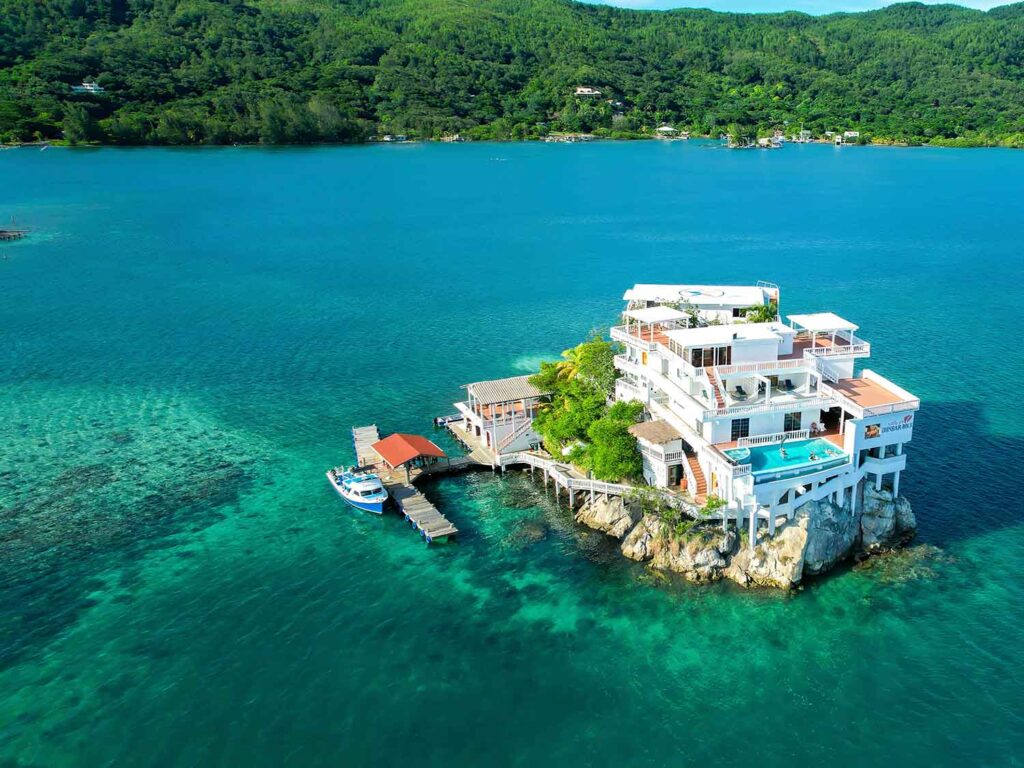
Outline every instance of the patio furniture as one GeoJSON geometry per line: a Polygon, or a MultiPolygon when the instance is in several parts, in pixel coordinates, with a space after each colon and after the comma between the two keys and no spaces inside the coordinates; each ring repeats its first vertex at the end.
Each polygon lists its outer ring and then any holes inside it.
{"type": "Polygon", "coordinates": [[[737,400],[745,400],[748,398],[748,394],[745,391],[741,385],[736,385],[734,398],[737,400]]]}

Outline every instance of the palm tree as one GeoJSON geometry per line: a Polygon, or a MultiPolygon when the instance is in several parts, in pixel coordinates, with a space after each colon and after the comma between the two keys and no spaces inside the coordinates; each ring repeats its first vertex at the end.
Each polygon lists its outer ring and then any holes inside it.
{"type": "Polygon", "coordinates": [[[564,381],[572,381],[578,376],[579,370],[578,351],[579,347],[564,350],[561,354],[563,360],[556,364],[557,374],[558,378],[564,381]]]}

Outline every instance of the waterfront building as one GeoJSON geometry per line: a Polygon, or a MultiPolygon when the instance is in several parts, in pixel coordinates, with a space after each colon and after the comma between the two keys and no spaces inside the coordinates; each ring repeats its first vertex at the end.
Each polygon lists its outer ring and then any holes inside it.
{"type": "Polygon", "coordinates": [[[603,94],[600,90],[589,86],[577,86],[574,90],[574,95],[577,97],[599,97],[603,94]]]}
{"type": "Polygon", "coordinates": [[[71,91],[76,94],[103,94],[105,89],[94,82],[84,82],[80,84],[71,86],[71,91]]]}
{"type": "Polygon", "coordinates": [[[611,330],[611,337],[626,347],[614,362],[619,373],[614,398],[643,402],[649,422],[632,429],[642,453],[645,478],[650,485],[686,490],[700,502],[713,495],[726,502],[726,518],[749,524],[752,535],[761,519],[773,534],[779,517],[791,518],[805,502],[827,499],[856,508],[860,485],[866,482],[898,492],[919,399],[871,369],[855,373],[855,361],[870,357],[871,344],[855,335],[858,326],[830,312],[789,315],[785,323],[779,314],[780,292],[774,284],[760,283],[754,286],[637,285],[626,292],[622,323],[611,330]]]}
{"type": "Polygon", "coordinates": [[[529,376],[518,376],[509,378],[478,382],[466,385],[467,399],[454,405],[462,418],[461,423],[450,424],[459,430],[456,434],[471,444],[484,446],[491,455],[498,456],[538,447],[541,440],[532,427],[533,420],[542,404],[549,399],[550,394],[542,391],[529,382],[529,376]]]}

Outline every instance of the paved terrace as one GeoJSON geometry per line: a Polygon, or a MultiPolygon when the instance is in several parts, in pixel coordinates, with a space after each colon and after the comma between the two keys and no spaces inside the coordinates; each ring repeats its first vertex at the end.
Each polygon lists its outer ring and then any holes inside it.
{"type": "Polygon", "coordinates": [[[848,378],[829,385],[832,389],[848,398],[856,404],[864,408],[868,408],[895,404],[904,402],[905,398],[873,380],[864,378],[848,378]]]}

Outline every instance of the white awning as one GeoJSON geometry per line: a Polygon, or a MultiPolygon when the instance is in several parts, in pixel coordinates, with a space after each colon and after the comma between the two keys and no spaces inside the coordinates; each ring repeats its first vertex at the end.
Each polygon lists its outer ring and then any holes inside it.
{"type": "Polygon", "coordinates": [[[784,326],[778,323],[736,323],[666,331],[666,337],[683,347],[697,347],[726,345],[750,341],[774,339],[780,341],[784,326]]]}
{"type": "Polygon", "coordinates": [[[644,323],[653,323],[666,322],[686,318],[688,313],[666,306],[654,306],[646,308],[626,311],[623,316],[644,323]]]}
{"type": "Polygon", "coordinates": [[[788,315],[789,321],[796,326],[813,333],[830,333],[840,331],[856,331],[858,326],[830,312],[821,313],[788,315]]]}
{"type": "Polygon", "coordinates": [[[684,300],[698,307],[745,307],[767,304],[765,290],[757,286],[731,286],[637,284],[624,293],[623,300],[628,301],[663,301],[670,302],[684,300]]]}

